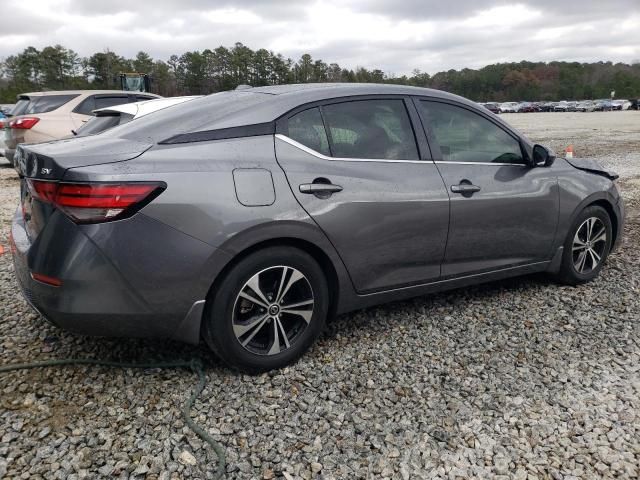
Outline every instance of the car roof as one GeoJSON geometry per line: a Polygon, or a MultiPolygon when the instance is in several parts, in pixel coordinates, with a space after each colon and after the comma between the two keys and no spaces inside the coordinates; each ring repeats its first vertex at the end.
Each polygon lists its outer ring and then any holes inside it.
{"type": "MultiPolygon", "coordinates": [[[[222,93],[229,95],[237,95],[237,101],[242,102],[244,97],[251,108],[238,108],[235,112],[220,116],[206,125],[202,126],[201,130],[210,129],[229,128],[233,127],[273,121],[293,109],[305,104],[337,98],[353,97],[363,95],[407,95],[426,96],[454,100],[478,108],[476,103],[459,96],[438,90],[409,86],[389,84],[359,83],[314,83],[310,84],[298,84],[258,87],[222,93]],[[259,101],[250,97],[266,97],[259,101]]],[[[198,101],[203,103],[212,96],[198,101]]]]}
{"type": "Polygon", "coordinates": [[[38,96],[59,95],[69,95],[92,94],[121,94],[144,95],[148,95],[152,96],[157,97],[157,95],[147,92],[132,92],[120,90],[62,90],[60,91],[48,91],[32,92],[22,93],[18,95],[18,98],[25,96],[32,97],[38,96]]]}
{"type": "MultiPolygon", "coordinates": [[[[376,95],[413,95],[453,101],[467,106],[477,111],[482,108],[472,101],[456,95],[437,90],[402,85],[357,83],[317,83],[270,86],[220,92],[174,106],[168,111],[161,110],[153,113],[143,122],[130,122],[107,131],[102,135],[157,142],[182,134],[269,123],[274,121],[300,106],[326,100],[341,99],[348,101],[350,97],[376,95]]],[[[499,119],[495,119],[500,123],[505,123],[499,119]]],[[[509,130],[516,130],[508,125],[509,130]]]]}
{"type": "Polygon", "coordinates": [[[407,95],[423,95],[454,98],[459,100],[461,97],[438,90],[420,87],[392,84],[364,83],[308,83],[306,84],[298,84],[278,85],[248,88],[239,91],[246,93],[258,93],[291,97],[301,97],[308,98],[311,96],[321,99],[328,99],[336,97],[345,96],[386,94],[407,95]]]}
{"type": "Polygon", "coordinates": [[[103,113],[123,113],[131,115],[137,118],[167,107],[178,104],[201,97],[202,96],[181,96],[179,97],[171,97],[154,99],[118,105],[94,110],[93,112],[98,114],[103,113]]]}

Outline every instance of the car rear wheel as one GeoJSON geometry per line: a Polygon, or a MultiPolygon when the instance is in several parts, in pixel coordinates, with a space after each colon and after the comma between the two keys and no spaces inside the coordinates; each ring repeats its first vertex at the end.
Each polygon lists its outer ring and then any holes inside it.
{"type": "Polygon", "coordinates": [[[581,212],[574,223],[565,241],[561,268],[558,275],[559,280],[570,285],[575,285],[593,280],[601,271],[611,248],[612,242],[612,225],[608,212],[600,206],[590,206],[581,212]]]}
{"type": "Polygon", "coordinates": [[[310,255],[296,248],[283,246],[266,248],[253,253],[239,261],[224,277],[210,298],[203,329],[205,340],[212,350],[226,363],[235,368],[250,373],[256,373],[282,367],[294,361],[308,349],[321,332],[325,324],[329,302],[328,290],[322,269],[310,255]]]}

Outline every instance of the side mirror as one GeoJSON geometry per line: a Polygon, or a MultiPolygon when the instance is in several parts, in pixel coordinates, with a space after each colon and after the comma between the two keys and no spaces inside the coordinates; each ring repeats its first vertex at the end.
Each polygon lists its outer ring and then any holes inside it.
{"type": "Polygon", "coordinates": [[[533,166],[538,167],[550,167],[554,163],[555,159],[555,154],[542,145],[536,144],[533,148],[533,166]]]}

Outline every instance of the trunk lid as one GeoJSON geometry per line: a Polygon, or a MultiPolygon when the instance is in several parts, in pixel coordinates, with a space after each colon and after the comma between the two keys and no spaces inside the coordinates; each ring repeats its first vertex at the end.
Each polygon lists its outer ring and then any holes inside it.
{"type": "Polygon", "coordinates": [[[20,204],[28,237],[32,241],[38,236],[55,210],[54,206],[33,199],[27,183],[29,179],[53,181],[62,180],[66,171],[70,168],[126,161],[137,157],[150,148],[151,144],[124,139],[114,138],[102,139],[98,137],[85,137],[33,145],[18,145],[14,159],[14,165],[21,178],[20,191],[20,204]]]}
{"type": "Polygon", "coordinates": [[[137,157],[150,148],[153,144],[120,138],[101,138],[97,136],[82,137],[31,145],[18,145],[14,159],[14,165],[20,176],[48,180],[61,180],[67,169],[71,168],[126,161],[137,157]]]}

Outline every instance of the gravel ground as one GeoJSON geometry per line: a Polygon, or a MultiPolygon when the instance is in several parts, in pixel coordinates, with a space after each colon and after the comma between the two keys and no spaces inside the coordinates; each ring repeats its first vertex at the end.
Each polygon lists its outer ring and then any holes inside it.
{"type": "MultiPolygon", "coordinates": [[[[399,302],[346,315],[335,320],[315,347],[291,368],[255,377],[239,375],[226,369],[205,350],[168,342],[85,338],[61,332],[32,313],[17,292],[9,255],[0,255],[0,364],[68,357],[90,357],[132,361],[200,357],[207,362],[208,385],[195,410],[195,419],[227,447],[228,478],[344,479],[361,478],[460,478],[545,479],[639,478],[640,470],[640,264],[640,169],[636,152],[640,150],[640,111],[605,114],[513,114],[504,117],[532,137],[559,150],[573,142],[578,156],[596,156],[624,175],[621,183],[629,211],[624,243],[595,282],[576,288],[558,286],[538,275],[399,302]]],[[[194,383],[194,376],[185,370],[141,371],[79,367],[10,373],[0,377],[0,478],[160,478],[208,478],[215,467],[215,458],[183,424],[178,410],[194,383]]],[[[13,171],[0,165],[0,243],[4,243],[19,189],[13,171]]]]}

